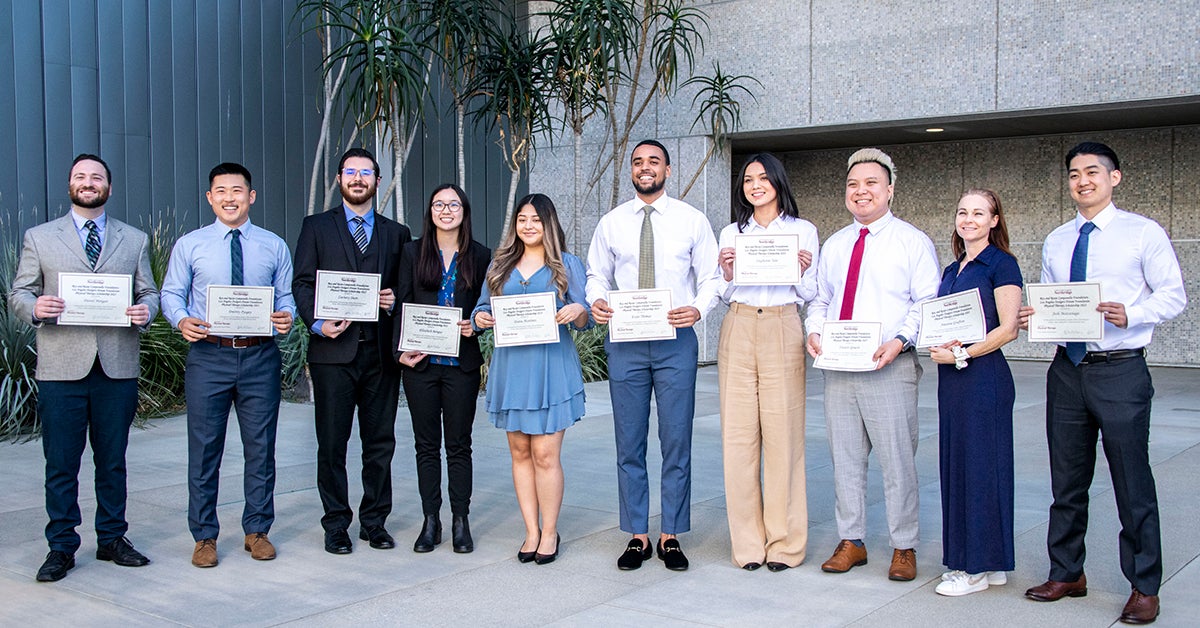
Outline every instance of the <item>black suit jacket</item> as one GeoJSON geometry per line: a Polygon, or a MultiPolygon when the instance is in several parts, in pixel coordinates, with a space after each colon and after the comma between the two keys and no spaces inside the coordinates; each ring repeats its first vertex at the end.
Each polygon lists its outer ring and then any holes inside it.
{"type": "MultiPolygon", "coordinates": [[[[399,289],[397,293],[397,303],[403,302],[430,305],[438,305],[438,291],[425,289],[417,284],[415,276],[415,263],[418,256],[420,241],[414,241],[404,245],[401,258],[399,289]]],[[[472,241],[467,252],[471,256],[473,263],[472,287],[466,290],[461,274],[455,289],[455,303],[462,308],[465,317],[469,317],[479,299],[486,276],[488,266],[491,260],[491,251],[485,246],[476,241],[472,241]]],[[[484,363],[476,335],[461,339],[458,358],[461,370],[468,371],[477,369],[484,363]]],[[[402,321],[397,304],[397,314],[394,323],[394,334],[398,345],[402,321]]],[[[426,358],[416,365],[415,370],[424,370],[430,362],[426,358]]],[[[398,358],[401,352],[397,349],[394,354],[398,358]]]]}
{"type": "MultiPolygon", "coordinates": [[[[400,248],[411,240],[410,230],[406,226],[375,213],[372,240],[378,244],[378,266],[374,268],[359,268],[357,247],[348,228],[343,207],[339,205],[323,213],[310,216],[304,219],[295,251],[292,289],[299,315],[310,330],[314,322],[316,270],[375,273],[381,274],[381,289],[391,288],[398,297],[400,248]]],[[[328,338],[311,334],[307,356],[309,363],[326,364],[346,364],[352,362],[357,352],[358,330],[354,327],[360,323],[351,323],[350,327],[336,338],[328,338]]],[[[377,341],[381,364],[388,370],[397,368],[393,355],[393,334],[392,315],[380,310],[377,341]]],[[[399,298],[393,313],[398,311],[399,298]]]]}

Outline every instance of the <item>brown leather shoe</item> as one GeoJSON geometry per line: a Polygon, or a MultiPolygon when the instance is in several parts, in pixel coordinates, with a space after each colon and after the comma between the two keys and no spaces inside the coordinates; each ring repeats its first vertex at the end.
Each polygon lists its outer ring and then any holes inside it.
{"type": "Polygon", "coordinates": [[[1085,574],[1081,576],[1076,582],[1061,582],[1049,580],[1042,584],[1029,589],[1025,593],[1026,597],[1035,601],[1050,602],[1056,601],[1064,597],[1083,597],[1087,595],[1087,583],[1085,574]]]}
{"type": "Polygon", "coordinates": [[[191,561],[194,566],[204,568],[215,567],[218,563],[216,544],[216,539],[203,539],[196,543],[191,561]]]}
{"type": "Polygon", "coordinates": [[[1120,622],[1128,624],[1148,624],[1155,621],[1160,611],[1158,595],[1146,595],[1134,588],[1119,618],[1120,622]]]}
{"type": "Polygon", "coordinates": [[[859,546],[848,540],[841,540],[832,556],[822,564],[822,570],[831,573],[845,573],[853,567],[867,565],[867,551],[864,546],[859,546]]]}
{"type": "Polygon", "coordinates": [[[269,540],[267,534],[261,533],[250,534],[245,537],[244,549],[250,553],[253,559],[263,561],[272,560],[276,557],[276,553],[275,549],[269,540]]]}
{"type": "Polygon", "coordinates": [[[895,581],[911,581],[915,579],[917,572],[915,553],[915,549],[910,548],[908,549],[894,549],[891,565],[888,574],[889,579],[895,581]]]}

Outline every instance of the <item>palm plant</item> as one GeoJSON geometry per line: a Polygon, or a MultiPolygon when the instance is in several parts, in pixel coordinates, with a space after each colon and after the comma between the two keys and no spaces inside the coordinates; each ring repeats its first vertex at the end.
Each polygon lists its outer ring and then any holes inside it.
{"type": "Polygon", "coordinates": [[[719,62],[714,62],[713,72],[711,76],[697,75],[684,82],[683,87],[694,85],[699,88],[692,102],[694,108],[698,105],[698,113],[692,124],[692,129],[702,122],[710,132],[712,141],[707,152],[690,180],[681,193],[680,198],[685,198],[703,171],[705,165],[717,150],[724,150],[728,139],[728,134],[740,126],[740,107],[739,94],[757,100],[754,94],[742,81],[751,81],[761,86],[761,82],[749,75],[730,75],[722,71],[719,62]]]}
{"type": "Polygon", "coordinates": [[[0,441],[30,439],[40,434],[40,424],[36,408],[37,394],[37,383],[34,376],[36,364],[36,331],[30,324],[17,318],[9,309],[8,298],[19,257],[19,249],[14,240],[7,237],[6,225],[0,219],[0,234],[6,234],[0,245],[0,441]]]}
{"type": "MultiPolygon", "coordinates": [[[[160,313],[140,336],[140,372],[138,380],[138,419],[142,420],[176,413],[184,407],[184,374],[189,344],[160,313]]],[[[171,252],[182,231],[179,225],[184,223],[170,212],[157,212],[144,227],[149,237],[150,259],[155,285],[161,286],[165,276],[171,252]]]]}

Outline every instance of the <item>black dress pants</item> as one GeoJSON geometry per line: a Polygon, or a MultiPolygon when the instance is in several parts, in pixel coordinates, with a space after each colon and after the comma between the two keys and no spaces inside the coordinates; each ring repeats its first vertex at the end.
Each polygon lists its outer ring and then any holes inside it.
{"type": "Polygon", "coordinates": [[[404,368],[403,384],[412,419],[419,489],[424,515],[438,514],[442,503],[441,484],[441,442],[444,434],[448,477],[448,490],[452,514],[467,516],[472,492],[472,459],[471,434],[480,384],[480,373],[478,369],[466,373],[458,366],[429,364],[422,370],[404,368]]]}

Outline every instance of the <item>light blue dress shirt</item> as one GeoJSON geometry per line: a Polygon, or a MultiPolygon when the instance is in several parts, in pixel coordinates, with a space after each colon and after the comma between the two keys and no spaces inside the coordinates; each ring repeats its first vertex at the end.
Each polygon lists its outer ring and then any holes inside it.
{"type": "MultiPolygon", "coordinates": [[[[89,230],[84,225],[88,219],[81,216],[73,210],[70,213],[82,246],[86,252],[89,230]]],[[[106,211],[92,221],[97,225],[97,229],[102,251],[106,236],[106,230],[107,218],[106,211]]]]}

